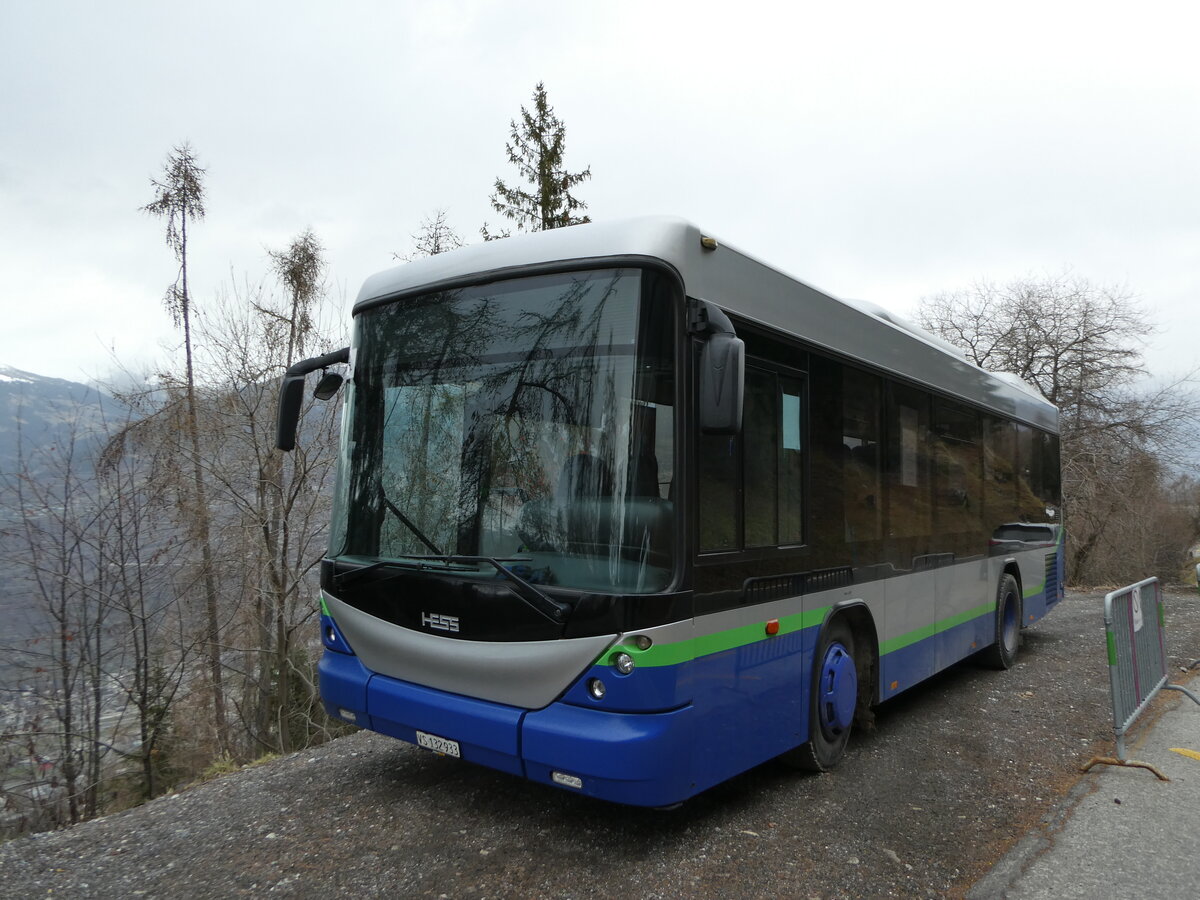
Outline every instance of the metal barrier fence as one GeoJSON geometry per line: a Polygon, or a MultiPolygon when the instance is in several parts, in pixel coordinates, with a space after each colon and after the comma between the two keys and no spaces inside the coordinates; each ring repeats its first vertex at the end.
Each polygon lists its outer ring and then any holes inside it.
{"type": "Polygon", "coordinates": [[[1185,694],[1200,705],[1200,699],[1186,688],[1168,683],[1163,606],[1160,583],[1157,578],[1150,578],[1106,594],[1104,615],[1116,742],[1117,758],[1096,757],[1084,767],[1083,772],[1098,764],[1134,766],[1148,769],[1164,781],[1168,779],[1152,765],[1127,759],[1125,749],[1125,735],[1141,713],[1161,690],[1175,690],[1185,694]]]}

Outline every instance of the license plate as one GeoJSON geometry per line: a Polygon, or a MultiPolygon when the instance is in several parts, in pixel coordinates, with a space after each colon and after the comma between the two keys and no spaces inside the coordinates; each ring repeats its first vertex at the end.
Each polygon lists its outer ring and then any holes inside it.
{"type": "Polygon", "coordinates": [[[452,756],[457,758],[461,757],[459,742],[417,730],[416,734],[417,744],[422,747],[444,755],[452,756]]]}

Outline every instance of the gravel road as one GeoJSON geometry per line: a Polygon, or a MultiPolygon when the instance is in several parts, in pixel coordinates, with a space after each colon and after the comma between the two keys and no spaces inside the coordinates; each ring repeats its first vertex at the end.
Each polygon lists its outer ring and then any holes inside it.
{"type": "MultiPolygon", "coordinates": [[[[230,897],[272,894],[283,897],[383,896],[402,897],[774,897],[828,898],[960,896],[1078,781],[1077,767],[1097,752],[1112,753],[1113,741],[1100,593],[1070,593],[1052,614],[1026,632],[1020,662],[1006,673],[963,664],[878,709],[875,731],[856,737],[842,766],[829,775],[803,775],[772,762],[711,790],[669,813],[608,805],[431,754],[381,736],[362,733],[171,795],[125,813],[0,846],[0,897],[230,897]]],[[[1200,600],[1194,591],[1167,594],[1168,648],[1176,669],[1200,655],[1200,600]]]]}

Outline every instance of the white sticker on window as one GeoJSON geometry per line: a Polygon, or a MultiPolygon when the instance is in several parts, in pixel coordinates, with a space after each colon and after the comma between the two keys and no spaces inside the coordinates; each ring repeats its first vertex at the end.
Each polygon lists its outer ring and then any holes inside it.
{"type": "Polygon", "coordinates": [[[800,409],[800,396],[783,393],[783,450],[801,450],[800,409]]]}

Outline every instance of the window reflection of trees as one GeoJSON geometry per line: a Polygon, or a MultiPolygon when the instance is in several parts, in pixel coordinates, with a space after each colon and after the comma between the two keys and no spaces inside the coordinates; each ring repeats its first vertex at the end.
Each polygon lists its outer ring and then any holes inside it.
{"type": "Polygon", "coordinates": [[[420,536],[385,508],[385,495],[443,553],[501,556],[541,549],[592,554],[589,579],[619,580],[621,560],[607,548],[629,539],[630,522],[621,508],[634,444],[654,448],[655,435],[635,436],[634,344],[640,272],[616,271],[553,278],[509,283],[484,293],[480,288],[448,291],[364,314],[360,327],[366,335],[357,369],[348,553],[367,555],[411,555],[431,552],[420,536]],[[564,490],[576,501],[568,518],[562,511],[564,490]],[[592,460],[585,472],[579,458],[592,460]]]}

